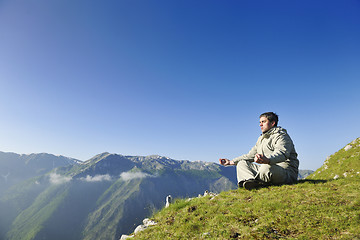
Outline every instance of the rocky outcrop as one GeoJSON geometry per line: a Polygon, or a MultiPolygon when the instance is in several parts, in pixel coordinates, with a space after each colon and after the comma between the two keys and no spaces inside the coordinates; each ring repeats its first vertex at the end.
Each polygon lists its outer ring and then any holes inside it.
{"type": "Polygon", "coordinates": [[[143,224],[140,225],[136,227],[135,232],[134,230],[134,234],[130,235],[125,235],[123,234],[120,239],[121,240],[132,238],[137,234],[142,231],[146,229],[151,226],[153,226],[157,224],[156,222],[147,218],[146,217],[143,221],[143,224]]]}
{"type": "MultiPolygon", "coordinates": [[[[135,228],[134,232],[135,233],[131,235],[127,235],[123,234],[120,239],[121,240],[132,238],[138,234],[140,232],[146,229],[151,226],[153,226],[157,224],[156,222],[147,218],[146,217],[143,221],[143,224],[140,225],[135,228]]],[[[210,200],[213,200],[218,194],[211,192],[210,193],[207,189],[202,196],[200,193],[197,198],[208,196],[211,196],[210,200]]],[[[171,203],[172,199],[171,195],[168,195],[166,198],[166,203],[165,207],[169,207],[171,203]]],[[[190,201],[195,198],[188,198],[187,201],[190,201]]]]}

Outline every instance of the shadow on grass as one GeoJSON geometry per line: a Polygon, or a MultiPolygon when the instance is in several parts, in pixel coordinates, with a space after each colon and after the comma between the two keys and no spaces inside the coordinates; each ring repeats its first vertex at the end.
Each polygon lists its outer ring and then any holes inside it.
{"type": "Polygon", "coordinates": [[[333,180],[324,180],[320,179],[316,180],[310,179],[301,179],[297,181],[297,182],[289,184],[264,184],[260,186],[255,188],[255,189],[268,188],[272,187],[273,186],[278,186],[295,185],[307,183],[316,184],[325,183],[333,180]]]}
{"type": "Polygon", "coordinates": [[[330,180],[325,180],[317,179],[319,180],[313,179],[301,179],[299,180],[295,183],[294,184],[310,183],[314,184],[325,183],[329,181],[330,180]]]}
{"type": "Polygon", "coordinates": [[[299,179],[301,180],[297,180],[297,182],[288,184],[273,184],[265,186],[263,187],[279,186],[291,185],[295,185],[307,183],[316,184],[325,183],[329,181],[332,181],[330,180],[325,180],[317,179],[319,180],[307,179],[299,179]]]}

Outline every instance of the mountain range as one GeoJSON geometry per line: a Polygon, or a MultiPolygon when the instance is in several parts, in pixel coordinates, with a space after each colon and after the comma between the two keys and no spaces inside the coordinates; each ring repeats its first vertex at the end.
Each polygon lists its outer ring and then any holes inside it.
{"type": "Polygon", "coordinates": [[[20,154],[4,152],[0,152],[0,196],[10,187],[18,183],[36,176],[39,176],[45,174],[54,168],[76,164],[82,162],[75,159],[62,156],[57,156],[50,154],[45,153],[33,154],[20,154]]]}
{"type": "Polygon", "coordinates": [[[81,162],[74,159],[51,155],[39,154],[37,159],[35,155],[19,155],[7,153],[2,153],[0,160],[4,185],[0,197],[0,211],[2,215],[0,222],[0,239],[117,239],[124,233],[129,233],[142,219],[163,206],[165,197],[170,194],[175,198],[194,196],[207,190],[218,192],[236,187],[233,169],[225,168],[215,163],[179,161],[159,156],[125,156],[116,154],[104,153],[98,155],[85,162],[81,162]],[[48,157],[48,161],[43,160],[44,156],[48,157]]]}
{"type": "MultiPolygon", "coordinates": [[[[131,233],[142,220],[164,206],[166,196],[171,194],[173,198],[193,197],[207,190],[214,192],[220,192],[236,188],[236,177],[234,168],[224,167],[216,163],[196,161],[176,160],[156,155],[148,156],[125,156],[117,154],[102,153],[84,162],[71,158],[43,153],[24,155],[0,152],[0,211],[2,216],[0,220],[0,239],[86,239],[119,239],[121,235],[131,233]]],[[[310,171],[300,171],[299,177],[306,175],[310,171]]]]}

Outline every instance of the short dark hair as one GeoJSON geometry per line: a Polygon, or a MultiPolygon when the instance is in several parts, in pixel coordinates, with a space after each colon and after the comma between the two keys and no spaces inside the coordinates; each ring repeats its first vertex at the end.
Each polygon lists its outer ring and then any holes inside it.
{"type": "Polygon", "coordinates": [[[275,126],[277,126],[278,122],[278,115],[273,112],[265,112],[267,113],[262,113],[259,118],[264,117],[265,117],[271,122],[275,122],[275,126]]]}

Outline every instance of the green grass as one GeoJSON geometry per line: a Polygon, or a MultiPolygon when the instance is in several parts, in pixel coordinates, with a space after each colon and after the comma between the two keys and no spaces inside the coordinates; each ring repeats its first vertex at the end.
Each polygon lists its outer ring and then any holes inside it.
{"type": "Polygon", "coordinates": [[[341,149],[337,152],[327,158],[324,163],[323,166],[316,170],[313,174],[308,177],[310,179],[331,179],[338,178],[349,177],[357,175],[360,175],[360,138],[358,138],[353,141],[347,145],[352,147],[346,151],[345,147],[341,149]]]}
{"type": "Polygon", "coordinates": [[[168,208],[161,210],[152,217],[158,224],[138,234],[134,239],[360,239],[360,176],[355,176],[351,178],[325,181],[304,180],[295,185],[273,186],[257,190],[248,191],[243,189],[234,190],[223,192],[213,199],[209,197],[196,198],[190,201],[178,200],[168,208]]]}
{"type": "Polygon", "coordinates": [[[352,147],[347,149],[343,148],[326,159],[324,165],[306,179],[294,185],[273,186],[256,190],[249,191],[241,189],[223,192],[213,199],[209,197],[197,198],[190,201],[178,200],[168,208],[161,210],[152,217],[158,224],[138,234],[134,239],[360,239],[360,137],[349,143],[352,147]]]}

